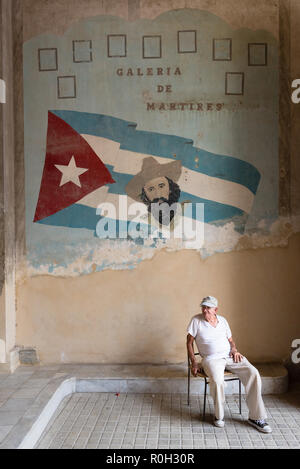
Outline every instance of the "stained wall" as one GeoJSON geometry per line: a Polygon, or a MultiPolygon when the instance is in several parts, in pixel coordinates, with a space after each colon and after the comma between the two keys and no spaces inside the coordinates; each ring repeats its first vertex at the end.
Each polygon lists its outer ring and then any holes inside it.
{"type": "MultiPolygon", "coordinates": [[[[184,361],[186,327],[190,317],[198,312],[200,299],[208,293],[219,298],[220,311],[230,322],[235,340],[241,352],[256,361],[287,360],[291,351],[290,346],[299,329],[298,290],[299,228],[298,224],[299,206],[297,147],[297,108],[288,101],[289,77],[297,75],[296,37],[298,10],[296,2],[248,2],[224,1],[160,2],[86,2],[84,6],[72,2],[25,0],[22,4],[22,24],[18,24],[23,36],[23,80],[19,80],[18,99],[24,102],[24,125],[17,123],[17,194],[16,215],[21,221],[16,227],[17,276],[16,287],[16,345],[35,347],[42,362],[160,363],[184,361]],[[193,140],[194,147],[213,154],[237,158],[255,168],[260,176],[249,210],[238,221],[233,217],[205,221],[205,245],[191,249],[176,245],[149,246],[88,238],[90,231],[74,225],[74,216],[35,226],[33,220],[39,193],[47,148],[47,109],[109,114],[137,124],[136,128],[193,140]],[[133,96],[143,96],[158,101],[157,85],[170,83],[150,78],[142,89],[136,76],[122,78],[114,72],[118,69],[139,68],[142,61],[133,55],[106,67],[106,74],[95,79],[79,64],[92,88],[87,89],[78,81],[78,100],[57,101],[56,77],[73,75],[75,64],[65,62],[65,68],[49,72],[36,70],[38,49],[57,47],[59,52],[74,39],[88,39],[89,25],[106,24],[111,28],[104,33],[125,34],[146,24],[149,34],[160,35],[158,26],[163,17],[163,39],[169,22],[184,15],[190,21],[192,8],[199,17],[205,14],[209,25],[219,25],[236,38],[233,52],[238,50],[241,43],[268,43],[268,69],[260,67],[250,69],[247,55],[244,63],[235,62],[232,71],[246,74],[245,93],[241,96],[226,96],[223,88],[213,92],[205,88],[209,75],[203,74],[201,92],[194,94],[193,67],[189,65],[190,55],[180,56],[180,63],[167,54],[163,64],[178,66],[185,72],[172,80],[176,102],[192,96],[205,102],[225,103],[225,109],[199,116],[166,110],[146,111],[133,96]],[[123,88],[125,96],[121,103],[101,100],[99,94],[104,88],[108,79],[106,94],[123,88]],[[232,108],[239,106],[240,117],[235,120],[232,108]],[[196,131],[200,122],[205,130],[199,137],[196,131]],[[24,135],[24,159],[21,143],[24,135]],[[293,47],[287,53],[287,42],[293,47]],[[125,100],[128,93],[134,100],[125,100]],[[221,132],[212,133],[214,126],[221,132]]],[[[182,22],[179,30],[197,29],[182,22]]],[[[222,62],[222,73],[228,70],[222,62]]],[[[65,48],[62,57],[69,57],[65,48]]],[[[239,52],[235,57],[244,60],[239,52]]],[[[220,37],[213,31],[212,37],[220,37]]]]}

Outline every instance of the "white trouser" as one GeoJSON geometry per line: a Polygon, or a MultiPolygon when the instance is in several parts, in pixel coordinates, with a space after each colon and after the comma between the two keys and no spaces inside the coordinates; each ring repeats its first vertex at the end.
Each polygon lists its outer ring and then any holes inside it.
{"type": "Polygon", "coordinates": [[[215,417],[218,419],[224,419],[224,403],[225,399],[224,390],[224,371],[225,369],[232,372],[239,377],[245,389],[246,395],[246,401],[249,411],[249,418],[254,420],[265,419],[267,415],[261,394],[261,379],[258,371],[244,356],[241,362],[235,363],[232,358],[211,359],[211,360],[204,358],[201,363],[203,369],[209,378],[210,393],[213,398],[215,407],[215,417]]]}

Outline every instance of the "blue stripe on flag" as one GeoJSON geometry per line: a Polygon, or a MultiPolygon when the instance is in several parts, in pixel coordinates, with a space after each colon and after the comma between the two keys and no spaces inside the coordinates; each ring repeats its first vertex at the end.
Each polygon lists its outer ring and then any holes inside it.
{"type": "MultiPolygon", "coordinates": [[[[95,236],[97,224],[102,217],[96,214],[96,210],[97,209],[80,204],[74,204],[48,217],[38,221],[37,223],[52,226],[59,226],[71,228],[82,228],[94,231],[95,236]]],[[[121,232],[128,232],[128,228],[130,221],[118,220],[114,220],[107,217],[105,221],[109,226],[113,226],[116,222],[116,231],[118,235],[121,232]]],[[[138,223],[131,222],[132,226],[138,223]]],[[[112,239],[114,234],[115,233],[110,233],[112,239]]]]}
{"type": "Polygon", "coordinates": [[[260,173],[254,166],[247,162],[237,158],[211,153],[193,146],[193,141],[182,137],[145,131],[136,130],[136,124],[110,116],[72,111],[60,111],[56,110],[52,112],[66,122],[79,133],[98,136],[116,141],[120,143],[120,148],[138,153],[174,159],[175,154],[177,159],[182,160],[182,165],[194,171],[218,178],[238,183],[246,187],[255,195],[260,179],[260,173]],[[198,158],[198,168],[195,167],[195,158],[198,158]]]}
{"type": "Polygon", "coordinates": [[[94,208],[79,204],[72,204],[64,209],[59,211],[54,214],[36,222],[37,223],[47,225],[67,227],[76,228],[82,228],[95,231],[96,226],[101,216],[96,215],[96,209],[94,208]]]}

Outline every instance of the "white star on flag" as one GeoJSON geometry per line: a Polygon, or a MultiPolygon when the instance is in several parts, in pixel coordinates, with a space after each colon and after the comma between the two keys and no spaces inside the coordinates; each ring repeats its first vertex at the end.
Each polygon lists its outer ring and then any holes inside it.
{"type": "Polygon", "coordinates": [[[54,165],[62,174],[60,185],[61,186],[67,183],[68,182],[72,182],[78,186],[81,187],[81,182],[80,184],[79,176],[87,171],[89,169],[77,167],[76,164],[75,159],[73,154],[68,165],[54,165]]]}

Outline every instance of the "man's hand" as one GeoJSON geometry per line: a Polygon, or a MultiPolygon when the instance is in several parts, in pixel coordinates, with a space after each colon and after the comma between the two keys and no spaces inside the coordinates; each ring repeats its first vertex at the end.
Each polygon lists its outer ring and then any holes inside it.
{"type": "Polygon", "coordinates": [[[237,363],[242,361],[243,360],[243,356],[236,350],[232,350],[230,354],[230,355],[233,359],[234,362],[237,363]]]}
{"type": "Polygon", "coordinates": [[[237,363],[242,361],[244,357],[238,352],[235,344],[232,337],[228,339],[231,348],[230,357],[232,357],[234,362],[237,363]]]}
{"type": "Polygon", "coordinates": [[[196,377],[198,372],[198,364],[196,363],[192,363],[191,366],[191,371],[193,376],[196,377]]]}

